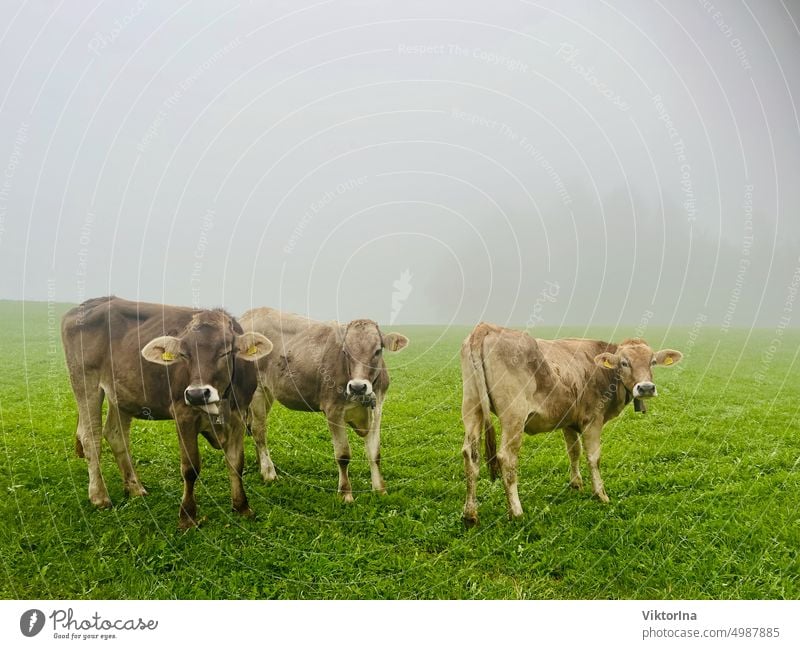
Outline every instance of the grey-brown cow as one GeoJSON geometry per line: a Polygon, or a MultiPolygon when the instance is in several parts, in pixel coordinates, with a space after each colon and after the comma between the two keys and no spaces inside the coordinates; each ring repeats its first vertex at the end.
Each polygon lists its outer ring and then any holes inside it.
{"type": "Polygon", "coordinates": [[[476,483],[479,472],[479,449],[481,432],[485,431],[486,458],[492,480],[502,475],[510,516],[517,519],[523,515],[517,488],[517,463],[523,435],[562,429],[570,462],[570,487],[582,489],[579,463],[582,438],[591,476],[593,492],[603,503],[609,500],[600,474],[601,432],[604,424],[618,415],[633,400],[637,410],[645,410],[644,400],[657,395],[651,367],[678,363],[683,356],[679,351],[667,349],[655,353],[641,338],[626,339],[620,345],[593,340],[577,339],[544,340],[533,338],[525,333],[481,322],[462,345],[461,358],[463,389],[462,416],[465,429],[463,451],[467,488],[463,519],[468,527],[477,523],[476,483]],[[495,434],[490,412],[499,416],[502,432],[500,451],[496,452],[495,434]]]}
{"type": "Polygon", "coordinates": [[[123,477],[125,491],[131,495],[147,494],[134,470],[129,449],[129,429],[132,418],[158,420],[175,419],[179,439],[184,490],[178,523],[183,530],[197,524],[194,484],[201,468],[197,434],[201,434],[216,448],[222,448],[229,468],[233,508],[244,516],[252,514],[242,485],[244,420],[257,383],[255,361],[270,352],[273,344],[260,333],[245,333],[235,319],[222,310],[202,310],[128,301],[113,296],[89,300],[66,313],[62,321],[62,336],[70,379],[78,407],[76,451],[88,461],[90,501],[99,508],[112,505],[100,470],[101,432],[110,445],[123,477]],[[101,421],[104,396],[108,401],[108,411],[104,428],[101,421]]]}
{"type": "Polygon", "coordinates": [[[389,386],[389,376],[383,357],[384,350],[398,351],[408,345],[408,338],[398,333],[382,334],[377,323],[371,320],[355,320],[345,324],[315,321],[303,316],[264,307],[248,311],[240,318],[244,327],[263,334],[275,343],[272,353],[258,363],[260,388],[253,399],[251,425],[258,452],[261,474],[265,481],[275,480],[276,472],[266,444],[267,418],[275,399],[292,410],[322,412],[325,416],[332,437],[335,459],[339,468],[338,490],[347,503],[353,500],[348,471],[351,456],[347,432],[348,425],[364,438],[370,467],[373,491],[386,492],[380,469],[380,428],[383,402],[389,386]]]}

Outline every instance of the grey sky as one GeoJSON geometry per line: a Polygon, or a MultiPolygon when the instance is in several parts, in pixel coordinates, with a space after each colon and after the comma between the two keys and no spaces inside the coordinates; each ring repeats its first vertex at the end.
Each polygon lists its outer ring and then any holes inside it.
{"type": "Polygon", "coordinates": [[[365,2],[167,3],[17,3],[6,7],[0,52],[0,298],[70,301],[111,293],[135,299],[227,307],[236,314],[255,305],[269,305],[326,318],[372,317],[384,323],[502,322],[520,324],[691,323],[701,316],[717,326],[774,327],[790,314],[800,260],[800,124],[796,107],[800,92],[800,11],[796,3],[686,2],[365,2]]]}

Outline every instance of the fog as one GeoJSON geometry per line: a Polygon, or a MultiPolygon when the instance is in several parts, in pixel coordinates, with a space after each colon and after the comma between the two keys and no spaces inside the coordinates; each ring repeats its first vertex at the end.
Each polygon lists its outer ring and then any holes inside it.
{"type": "Polygon", "coordinates": [[[229,308],[234,314],[263,304],[324,318],[372,317],[383,323],[473,324],[480,320],[527,326],[679,324],[701,321],[718,328],[798,326],[792,312],[800,277],[800,125],[795,101],[800,97],[800,9],[796,3],[687,2],[681,3],[605,2],[291,2],[249,3],[223,7],[211,1],[174,5],[142,1],[121,3],[6,2],[0,58],[0,298],[73,302],[111,293],[132,299],[229,308]]]}

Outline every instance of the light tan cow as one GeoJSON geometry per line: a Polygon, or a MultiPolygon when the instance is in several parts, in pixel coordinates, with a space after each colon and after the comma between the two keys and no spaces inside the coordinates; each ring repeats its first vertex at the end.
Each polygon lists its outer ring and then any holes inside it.
{"type": "Polygon", "coordinates": [[[637,411],[645,411],[644,400],[657,396],[651,368],[656,365],[674,366],[683,357],[680,352],[668,349],[655,352],[640,338],[628,339],[619,344],[583,339],[541,340],[519,331],[481,322],[463,343],[461,353],[463,392],[462,414],[465,430],[463,451],[467,488],[463,519],[468,527],[477,523],[476,483],[479,472],[479,449],[481,432],[485,432],[486,458],[491,478],[502,475],[510,516],[517,519],[523,515],[517,488],[517,467],[523,432],[531,434],[562,429],[570,462],[570,487],[582,489],[579,463],[582,438],[591,476],[593,493],[603,502],[609,501],[600,473],[601,433],[604,423],[619,415],[627,404],[633,401],[637,411]],[[490,413],[498,415],[502,430],[500,450],[496,452],[495,432],[490,413]]]}

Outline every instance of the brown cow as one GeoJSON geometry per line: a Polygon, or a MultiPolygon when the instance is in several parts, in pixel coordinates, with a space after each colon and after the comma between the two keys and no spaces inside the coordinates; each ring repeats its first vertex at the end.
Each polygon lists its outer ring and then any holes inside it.
{"type": "Polygon", "coordinates": [[[571,466],[570,487],[582,489],[579,463],[582,437],[591,476],[593,492],[602,502],[609,502],[600,473],[601,433],[604,424],[620,414],[625,406],[633,400],[637,411],[645,411],[644,399],[657,396],[652,377],[652,366],[672,365],[680,361],[682,354],[669,348],[655,353],[641,338],[628,339],[619,344],[583,339],[542,340],[533,338],[525,333],[481,322],[463,343],[461,353],[463,392],[462,414],[465,430],[463,450],[467,487],[463,518],[467,527],[477,523],[476,483],[479,471],[479,448],[481,432],[485,431],[486,456],[491,478],[502,475],[511,518],[519,518],[523,513],[517,489],[517,463],[523,435],[562,429],[571,466]],[[496,453],[495,434],[490,412],[498,416],[502,428],[501,449],[496,453]]]}
{"type": "Polygon", "coordinates": [[[398,333],[382,334],[377,323],[371,320],[355,320],[345,324],[315,321],[305,317],[268,308],[256,308],[245,313],[241,319],[243,326],[263,334],[274,341],[275,347],[270,355],[258,363],[260,388],[253,399],[251,425],[259,456],[261,474],[265,481],[275,480],[276,473],[266,445],[266,419],[275,399],[290,409],[324,413],[332,438],[339,475],[338,491],[347,503],[353,500],[348,470],[351,455],[346,426],[350,426],[365,440],[373,491],[386,492],[380,469],[380,429],[382,406],[389,384],[389,376],[383,357],[383,350],[398,351],[408,345],[408,338],[398,333]]]}
{"type": "Polygon", "coordinates": [[[68,369],[79,412],[76,440],[77,453],[88,460],[90,501],[101,508],[112,505],[100,470],[101,432],[110,445],[123,477],[125,491],[131,495],[147,494],[133,468],[129,447],[130,419],[175,420],[179,439],[184,490],[178,523],[183,530],[197,524],[194,484],[201,468],[197,437],[200,433],[216,448],[222,448],[229,468],[233,508],[242,515],[252,515],[242,483],[244,418],[257,384],[255,361],[270,352],[273,344],[260,333],[245,333],[237,321],[223,310],[202,310],[128,301],[113,296],[89,300],[66,313],[62,322],[62,336],[68,369]],[[103,398],[108,398],[108,411],[104,428],[101,423],[103,398]]]}

